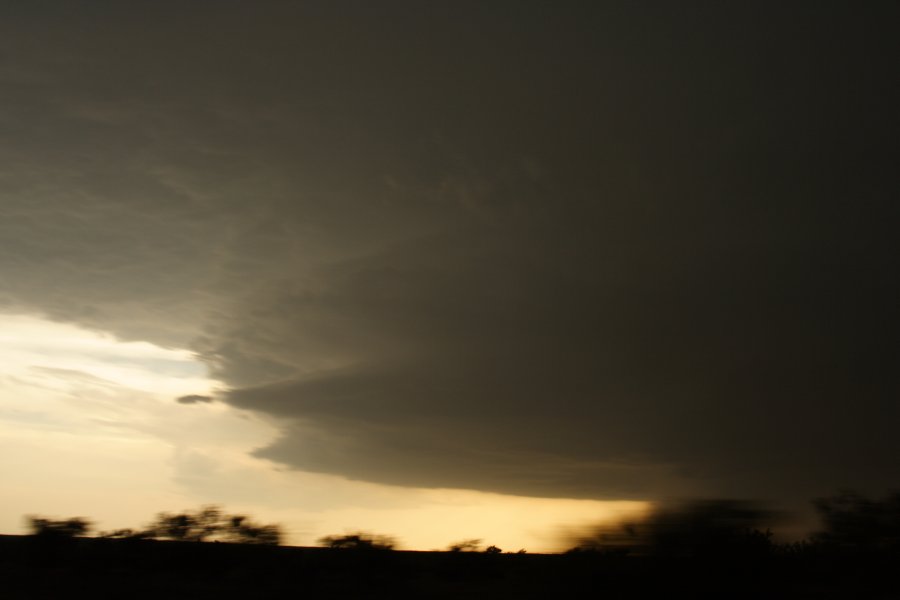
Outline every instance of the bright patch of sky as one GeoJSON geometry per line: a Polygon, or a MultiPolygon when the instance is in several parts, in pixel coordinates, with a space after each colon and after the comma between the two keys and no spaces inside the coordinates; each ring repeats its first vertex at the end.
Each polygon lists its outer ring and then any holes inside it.
{"type": "Polygon", "coordinates": [[[181,404],[175,398],[191,394],[215,396],[219,383],[208,378],[206,368],[188,350],[163,348],[144,342],[121,342],[110,336],[26,315],[0,315],[0,479],[0,533],[23,533],[23,515],[84,516],[94,520],[99,530],[143,526],[158,512],[191,509],[210,503],[284,526],[289,544],[312,545],[321,536],[361,530],[395,536],[404,549],[438,549],[463,539],[479,538],[508,550],[559,551],[559,529],[642,510],[644,503],[512,497],[473,491],[401,488],[351,481],[335,476],[285,470],[250,454],[279,435],[277,427],[252,413],[240,411],[220,402],[181,404]]]}

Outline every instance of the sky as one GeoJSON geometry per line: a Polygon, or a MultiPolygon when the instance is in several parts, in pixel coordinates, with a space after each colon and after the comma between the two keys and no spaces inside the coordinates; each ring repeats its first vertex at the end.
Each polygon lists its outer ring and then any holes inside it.
{"type": "Polygon", "coordinates": [[[22,513],[87,514],[110,526],[132,526],[158,512],[215,502],[285,523],[295,544],[353,528],[395,535],[409,547],[426,549],[477,536],[506,547],[553,548],[553,528],[615,516],[676,498],[751,498],[794,509],[845,487],[878,494],[897,485],[900,468],[898,381],[898,185],[897,2],[422,2],[36,1],[0,7],[0,425],[3,531],[19,531],[22,513]]]}

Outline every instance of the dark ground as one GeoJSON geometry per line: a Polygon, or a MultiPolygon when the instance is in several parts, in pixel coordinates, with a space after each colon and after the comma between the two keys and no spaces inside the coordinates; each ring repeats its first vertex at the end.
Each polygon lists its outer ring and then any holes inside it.
{"type": "Polygon", "coordinates": [[[845,555],[809,552],[786,553],[749,557],[720,555],[701,558],[616,556],[588,552],[560,555],[385,551],[238,545],[234,544],[81,538],[48,540],[30,536],[0,536],[0,599],[85,598],[393,598],[557,598],[561,597],[632,598],[807,598],[900,599],[900,561],[896,555],[845,555]]]}

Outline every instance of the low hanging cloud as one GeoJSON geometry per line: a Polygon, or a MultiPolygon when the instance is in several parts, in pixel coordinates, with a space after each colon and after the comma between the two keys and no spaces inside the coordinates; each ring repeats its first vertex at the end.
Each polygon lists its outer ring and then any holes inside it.
{"type": "Polygon", "coordinates": [[[176,398],[176,402],[183,404],[188,404],[209,403],[213,401],[213,398],[210,396],[192,394],[186,395],[176,398]]]}
{"type": "MultiPolygon", "coordinates": [[[[321,9],[262,4],[248,15],[225,4],[210,13],[187,9],[180,25],[155,13],[107,15],[117,26],[80,38],[88,23],[38,12],[2,25],[3,50],[24,58],[3,70],[3,113],[17,129],[0,150],[1,305],[197,353],[228,388],[221,400],[271,417],[283,435],[256,454],[298,469],[399,485],[470,488],[530,495],[596,497],[761,493],[805,497],[842,485],[883,486],[898,474],[896,353],[897,205],[893,198],[898,100],[881,75],[891,34],[877,8],[855,20],[826,12],[812,16],[756,9],[708,9],[717,28],[659,9],[657,17],[595,8],[546,17],[533,6],[513,17],[479,9],[420,14],[356,23],[321,9]],[[832,45],[844,34],[857,41],[847,48],[832,45]],[[64,38],[34,34],[44,26],[64,38]]],[[[204,396],[183,396],[178,403],[207,402],[204,396]]]]}

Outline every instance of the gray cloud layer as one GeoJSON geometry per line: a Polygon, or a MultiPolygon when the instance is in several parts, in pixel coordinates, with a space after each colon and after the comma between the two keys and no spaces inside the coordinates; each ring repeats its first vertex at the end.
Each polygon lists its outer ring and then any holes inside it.
{"type": "Polygon", "coordinates": [[[552,9],[542,4],[446,7],[255,4],[217,2],[176,9],[162,2],[131,12],[98,3],[94,13],[38,4],[2,19],[0,232],[3,305],[167,345],[192,347],[230,387],[228,403],[269,414],[283,426],[283,437],[259,455],[299,468],[405,485],[455,486],[526,494],[604,497],[713,493],[811,495],[842,485],[887,486],[897,477],[897,248],[896,227],[897,92],[891,86],[895,5],[818,3],[816,9],[635,6],[630,3],[552,9]]]}
{"type": "Polygon", "coordinates": [[[189,394],[191,395],[186,395],[176,398],[177,403],[186,404],[208,403],[213,401],[212,397],[203,395],[189,394]]]}

